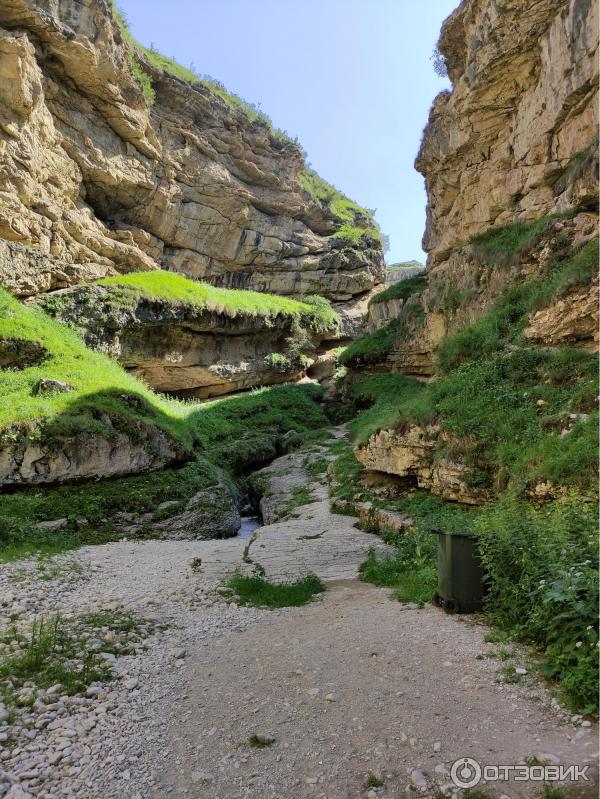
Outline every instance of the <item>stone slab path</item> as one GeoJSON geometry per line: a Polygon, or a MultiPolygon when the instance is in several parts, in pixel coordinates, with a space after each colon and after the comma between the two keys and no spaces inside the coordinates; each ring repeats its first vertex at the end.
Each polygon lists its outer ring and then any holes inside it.
{"type": "MultiPolygon", "coordinates": [[[[33,558],[0,568],[0,608],[21,623],[59,610],[66,618],[97,609],[133,611],[164,625],[139,647],[113,661],[115,679],[78,698],[42,696],[30,712],[27,729],[0,723],[0,797],[52,799],[246,799],[342,799],[409,796],[439,797],[441,789],[453,794],[447,770],[458,757],[472,757],[484,764],[515,764],[529,758],[550,763],[593,765],[597,759],[597,729],[563,712],[529,672],[518,685],[498,682],[498,646],[483,641],[488,629],[472,617],[447,617],[438,609],[399,605],[385,591],[357,581],[358,568],[370,548],[386,549],[379,538],[357,530],[355,518],[331,513],[324,476],[308,474],[303,452],[277,459],[270,467],[270,516],[283,507],[285,517],[258,529],[252,540],[120,542],[77,550],[43,564],[33,558]],[[315,572],[327,583],[327,593],[305,607],[272,611],[240,607],[215,593],[218,583],[238,569],[250,569],[258,561],[274,580],[315,572]],[[309,504],[296,505],[298,485],[308,490],[309,504]]],[[[541,796],[539,783],[485,785],[490,796],[541,796]]],[[[597,795],[596,771],[589,783],[567,787],[566,796],[597,795]]],[[[526,665],[524,654],[514,649],[511,663],[526,665]]],[[[326,448],[312,455],[328,457],[326,448]]]]}

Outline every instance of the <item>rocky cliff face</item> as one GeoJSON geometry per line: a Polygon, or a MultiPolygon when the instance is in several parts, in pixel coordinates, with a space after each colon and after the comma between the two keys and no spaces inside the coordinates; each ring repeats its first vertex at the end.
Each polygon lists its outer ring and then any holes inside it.
{"type": "Polygon", "coordinates": [[[189,302],[175,302],[166,298],[146,296],[118,285],[90,285],[55,292],[39,298],[36,305],[77,329],[88,346],[113,358],[154,390],[182,396],[206,398],[260,386],[272,385],[299,379],[310,363],[310,355],[327,332],[320,333],[305,326],[293,313],[282,311],[269,317],[220,306],[202,307],[189,302]],[[302,350],[295,351],[296,337],[302,350]]]}
{"type": "MultiPolygon", "coordinates": [[[[536,411],[549,453],[560,436],[565,447],[579,435],[582,451],[588,444],[583,425],[591,426],[597,393],[591,386],[579,408],[576,390],[568,381],[598,348],[598,301],[597,278],[598,201],[597,106],[598,76],[598,0],[541,0],[530,5],[514,0],[464,0],[444,24],[438,46],[445,59],[453,88],[435,99],[415,167],[425,176],[428,198],[427,225],[423,241],[428,254],[427,285],[399,303],[395,299],[376,307],[370,320],[372,335],[348,349],[347,365],[358,372],[398,372],[435,381],[426,391],[430,407],[415,413],[409,406],[398,413],[398,422],[376,433],[354,451],[366,468],[402,477],[443,498],[475,505],[491,499],[510,484],[510,469],[498,469],[484,430],[491,409],[476,406],[476,397],[464,395],[464,408],[473,408],[469,422],[461,423],[459,411],[440,399],[458,385],[469,387],[469,376],[510,358],[561,360],[570,365],[561,379],[550,369],[529,386],[524,375],[517,379],[508,369],[498,381],[498,397],[534,396],[540,385],[563,385],[563,404],[551,419],[548,399],[538,396],[536,411]],[[458,378],[452,373],[464,362],[468,368],[458,378]]],[[[557,467],[549,481],[535,476],[544,456],[540,449],[523,470],[518,489],[538,499],[558,496],[566,483],[575,482],[577,475],[561,476],[557,467]]],[[[478,389],[485,394],[484,378],[478,389]]]]}
{"type": "Polygon", "coordinates": [[[106,0],[72,0],[49,4],[40,0],[3,0],[0,17],[0,281],[16,295],[27,296],[113,274],[162,268],[217,284],[287,295],[317,294],[342,302],[366,291],[383,279],[383,253],[369,213],[351,203],[333,204],[311,190],[300,148],[231,98],[199,82],[192,84],[164,71],[129,44],[106,0]],[[352,242],[338,232],[345,224],[367,232],[352,242]],[[146,83],[146,96],[135,73],[146,83]]]}
{"type": "Polygon", "coordinates": [[[423,241],[430,268],[447,260],[453,248],[485,228],[518,220],[531,220],[552,211],[583,206],[596,211],[597,183],[594,168],[595,142],[598,119],[598,0],[547,0],[526,4],[518,0],[464,0],[444,24],[439,42],[452,84],[452,91],[439,94],[433,105],[415,167],[425,176],[428,199],[427,225],[423,241]]]}

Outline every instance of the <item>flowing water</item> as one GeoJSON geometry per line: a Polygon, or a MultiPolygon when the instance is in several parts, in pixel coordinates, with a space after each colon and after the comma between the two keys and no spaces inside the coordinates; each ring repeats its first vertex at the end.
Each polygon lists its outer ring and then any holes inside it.
{"type": "Polygon", "coordinates": [[[237,534],[238,537],[243,538],[248,538],[251,536],[255,529],[261,526],[262,522],[258,516],[249,514],[241,514],[241,526],[237,534]]]}

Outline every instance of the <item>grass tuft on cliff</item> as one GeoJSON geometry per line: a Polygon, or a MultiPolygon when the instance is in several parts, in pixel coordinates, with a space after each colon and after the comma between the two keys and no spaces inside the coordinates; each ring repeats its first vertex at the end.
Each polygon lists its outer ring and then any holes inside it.
{"type": "Polygon", "coordinates": [[[323,210],[327,211],[337,219],[339,225],[338,230],[334,233],[333,238],[338,247],[365,247],[374,246],[379,247],[381,242],[381,234],[378,227],[373,218],[373,212],[358,205],[325,180],[309,167],[305,167],[299,174],[300,185],[323,210]]]}
{"type": "MultiPolygon", "coordinates": [[[[415,328],[420,326],[424,319],[424,311],[419,302],[407,302],[403,305],[399,316],[381,328],[372,333],[367,334],[355,340],[340,353],[339,361],[342,366],[354,368],[376,364],[383,364],[392,350],[396,342],[407,339],[415,328]]],[[[417,294],[412,295],[416,298],[417,294]]]]}
{"type": "Polygon", "coordinates": [[[492,227],[471,237],[469,241],[473,248],[475,255],[485,263],[501,266],[506,266],[518,255],[522,255],[536,245],[547,230],[549,225],[553,220],[570,218],[576,215],[576,210],[570,210],[565,212],[549,214],[543,217],[529,221],[519,221],[496,227],[492,227]]]}
{"type": "MultiPolygon", "coordinates": [[[[126,303],[129,298],[140,296],[162,300],[175,304],[187,304],[197,308],[218,312],[229,312],[233,315],[244,315],[262,317],[267,324],[279,316],[293,317],[301,321],[316,332],[331,332],[336,330],[339,324],[339,317],[327,300],[316,296],[310,296],[301,301],[279,296],[251,291],[221,288],[191,280],[179,274],[160,270],[147,272],[134,273],[100,279],[96,284],[119,290],[116,299],[126,303]]],[[[58,303],[62,295],[54,295],[58,303]]]]}
{"type": "Polygon", "coordinates": [[[297,139],[291,137],[285,132],[274,127],[269,117],[256,104],[248,102],[238,95],[227,90],[221,82],[207,75],[201,75],[179,64],[174,58],[170,58],[153,49],[146,47],[135,40],[129,29],[126,16],[122,10],[118,8],[115,0],[111,0],[113,15],[128,47],[131,73],[139,84],[149,104],[153,104],[156,98],[151,76],[143,64],[145,60],[155,68],[193,85],[200,85],[214,93],[229,106],[244,113],[250,122],[264,126],[275,139],[287,144],[293,144],[296,148],[301,149],[297,139]]]}
{"type": "Polygon", "coordinates": [[[522,343],[522,331],[526,326],[531,313],[545,306],[554,298],[577,286],[589,284],[597,269],[599,254],[599,240],[593,240],[576,249],[569,248],[553,262],[548,272],[532,280],[516,280],[507,287],[488,313],[466,328],[444,339],[439,347],[437,355],[437,365],[440,373],[447,374],[466,361],[488,356],[507,346],[522,343]]]}

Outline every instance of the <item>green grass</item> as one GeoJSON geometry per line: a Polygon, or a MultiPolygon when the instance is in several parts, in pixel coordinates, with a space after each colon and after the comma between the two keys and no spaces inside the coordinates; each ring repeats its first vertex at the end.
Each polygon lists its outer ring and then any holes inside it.
{"type": "Polygon", "coordinates": [[[273,583],[261,576],[249,576],[236,573],[225,584],[226,589],[234,595],[239,604],[258,607],[273,608],[294,607],[303,605],[312,600],[315,595],[325,591],[325,587],[321,580],[314,574],[309,574],[293,582],[281,583],[273,583]]]}
{"type": "Polygon", "coordinates": [[[380,239],[379,231],[374,227],[359,227],[344,223],[340,227],[335,233],[332,238],[338,244],[343,247],[356,248],[376,246],[380,239]]]}
{"type": "Polygon", "coordinates": [[[414,294],[422,292],[427,286],[427,277],[424,275],[416,275],[399,281],[387,287],[386,289],[375,295],[370,299],[369,304],[376,303],[385,302],[390,300],[399,299],[405,300],[414,294]]]}
{"type": "Polygon", "coordinates": [[[522,332],[528,323],[529,314],[543,307],[575,286],[589,284],[597,268],[599,253],[597,239],[575,250],[568,247],[554,261],[548,273],[533,280],[516,280],[508,286],[489,312],[468,327],[444,339],[437,352],[437,367],[443,373],[449,373],[465,361],[488,356],[506,346],[523,342],[522,332]]]}
{"type": "Polygon", "coordinates": [[[17,428],[46,420],[45,436],[64,431],[74,433],[81,429],[109,434],[100,417],[101,412],[109,414],[113,420],[121,420],[125,430],[132,420],[153,424],[163,429],[184,445],[191,443],[183,425],[181,411],[172,403],[160,397],[106,356],[88,349],[72,330],[48,317],[40,310],[23,305],[0,287],[0,339],[9,338],[35,342],[46,350],[47,356],[41,363],[19,370],[0,370],[0,441],[20,436],[17,428]],[[74,387],[74,391],[36,395],[35,388],[40,378],[49,378],[67,382],[74,387]],[[127,397],[136,398],[136,402],[129,402],[127,397]]]}
{"type": "Polygon", "coordinates": [[[339,247],[356,248],[374,247],[379,248],[381,244],[381,235],[378,227],[373,218],[373,213],[369,210],[360,206],[348,198],[333,186],[325,181],[312,169],[306,167],[300,172],[299,179],[300,185],[322,209],[332,214],[336,219],[339,226],[333,237],[339,247]]]}
{"type": "Polygon", "coordinates": [[[69,628],[61,616],[56,615],[49,619],[35,619],[28,636],[22,636],[14,632],[7,637],[20,643],[21,651],[17,654],[4,656],[0,661],[0,690],[4,691],[32,680],[39,688],[47,688],[60,682],[66,695],[80,692],[93,682],[110,679],[111,672],[97,654],[82,651],[81,641],[69,628]],[[81,658],[82,668],[73,667],[69,661],[73,658],[81,658]]]}
{"type": "Polygon", "coordinates": [[[341,222],[353,227],[358,225],[362,221],[364,222],[373,219],[370,211],[360,206],[348,198],[344,194],[328,183],[313,170],[305,166],[298,177],[301,186],[321,208],[329,210],[341,222]]]}
{"type": "Polygon", "coordinates": [[[94,284],[119,289],[118,300],[127,304],[127,295],[163,300],[175,304],[182,304],[217,312],[229,312],[273,320],[279,316],[288,316],[301,319],[316,332],[330,332],[336,330],[339,323],[339,317],[328,301],[320,297],[308,297],[302,302],[293,299],[251,291],[221,288],[194,281],[175,273],[159,270],[150,272],[134,273],[101,279],[94,284]]]}
{"type": "Polygon", "coordinates": [[[0,516],[4,521],[0,531],[0,560],[12,560],[37,551],[54,553],[86,544],[106,542],[122,536],[119,525],[110,518],[120,511],[137,514],[156,512],[157,505],[166,500],[180,501],[182,510],[191,496],[214,485],[219,481],[218,466],[221,470],[221,478],[233,482],[241,472],[281,455],[281,439],[286,432],[294,430],[299,444],[305,436],[323,437],[323,429],[329,423],[320,400],[322,391],[317,385],[290,385],[268,388],[199,405],[180,403],[178,407],[184,416],[187,432],[199,451],[196,458],[183,466],[170,468],[144,475],[136,475],[62,486],[37,486],[10,493],[0,494],[0,516]],[[35,523],[66,517],[68,524],[65,530],[51,533],[36,530],[35,523]],[[87,519],[87,525],[78,523],[83,518],[87,519]]]}
{"type": "MultiPolygon", "coordinates": [[[[583,491],[594,490],[597,455],[595,430],[597,422],[596,398],[598,394],[597,363],[594,356],[577,349],[567,348],[549,350],[532,346],[524,337],[522,331],[530,314],[573,286],[590,284],[598,256],[598,241],[593,241],[576,250],[566,248],[544,277],[511,284],[491,309],[471,326],[445,339],[438,350],[439,379],[423,388],[405,386],[406,396],[386,376],[382,376],[373,408],[352,423],[361,440],[378,429],[408,423],[439,424],[450,434],[450,442],[439,443],[437,456],[457,459],[472,467],[474,484],[487,486],[500,493],[510,486],[522,491],[534,482],[550,481],[556,485],[569,485],[583,491]]],[[[342,362],[357,362],[357,347],[363,346],[361,361],[366,361],[364,346],[379,340],[377,334],[348,347],[341,357],[342,362]]]]}
{"type": "Polygon", "coordinates": [[[383,787],[385,783],[373,773],[369,773],[363,785],[363,790],[367,791],[372,788],[376,788],[383,787]]]}
{"type": "Polygon", "coordinates": [[[501,226],[491,228],[479,234],[472,236],[469,241],[476,256],[481,260],[486,263],[503,267],[511,263],[516,256],[522,255],[533,247],[539,242],[553,220],[575,216],[576,211],[569,211],[564,213],[551,214],[528,222],[516,222],[501,226]]]}
{"type": "MultiPolygon", "coordinates": [[[[44,436],[73,434],[82,429],[110,436],[115,433],[102,421],[101,412],[108,414],[114,425],[130,433],[132,420],[155,425],[165,430],[180,444],[182,451],[190,448],[197,430],[202,432],[205,413],[196,406],[167,399],[155,393],[109,358],[86,347],[73,330],[46,315],[40,309],[23,305],[0,288],[0,339],[18,340],[35,343],[46,359],[24,367],[0,370],[0,435],[7,441],[20,436],[24,427],[30,425],[27,435],[34,436],[33,428],[44,424],[44,436]],[[41,378],[55,379],[73,385],[74,391],[36,394],[36,386],[41,378]]],[[[221,308],[263,316],[267,325],[277,314],[291,314],[298,323],[316,331],[332,330],[338,324],[337,316],[327,301],[317,298],[301,303],[291,300],[246,292],[238,292],[201,286],[176,275],[156,272],[110,279],[105,284],[128,294],[162,297],[172,302],[186,302],[200,307],[221,308]]],[[[49,303],[59,298],[49,297],[49,303]]]]}
{"type": "Polygon", "coordinates": [[[374,432],[394,424],[397,419],[399,408],[404,405],[407,401],[416,397],[424,390],[425,384],[415,379],[399,374],[380,374],[353,381],[349,386],[347,392],[349,398],[356,408],[366,409],[351,421],[348,425],[355,443],[361,443],[367,440],[374,432]]]}
{"type": "Polygon", "coordinates": [[[399,316],[383,327],[373,333],[364,335],[351,343],[340,353],[339,361],[343,366],[358,368],[369,365],[378,364],[384,364],[397,341],[409,339],[415,328],[419,326],[424,322],[424,311],[418,301],[406,303],[402,308],[399,316]]]}

